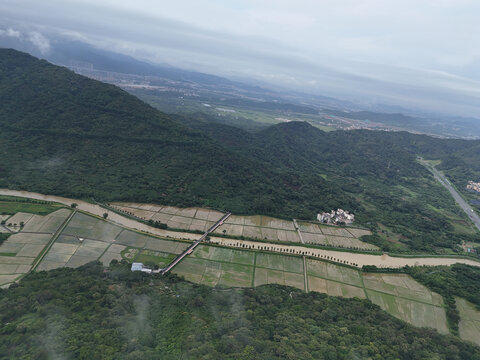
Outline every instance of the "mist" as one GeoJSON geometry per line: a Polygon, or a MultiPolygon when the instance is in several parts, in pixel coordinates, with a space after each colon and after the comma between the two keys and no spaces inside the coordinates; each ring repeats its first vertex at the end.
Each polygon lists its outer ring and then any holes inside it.
{"type": "Polygon", "coordinates": [[[167,4],[143,0],[134,4],[124,1],[104,1],[100,6],[92,1],[50,1],[46,4],[28,0],[22,2],[7,0],[0,3],[0,46],[6,47],[21,43],[45,57],[50,50],[50,42],[59,37],[83,42],[155,63],[167,63],[177,67],[233,78],[249,78],[282,88],[354,101],[363,105],[384,104],[462,116],[478,116],[480,108],[480,51],[477,46],[480,35],[480,26],[473,15],[480,11],[480,5],[473,1],[395,1],[386,3],[377,0],[324,2],[302,1],[293,3],[285,1],[247,1],[237,4],[211,0],[198,2],[183,0],[167,4]]]}

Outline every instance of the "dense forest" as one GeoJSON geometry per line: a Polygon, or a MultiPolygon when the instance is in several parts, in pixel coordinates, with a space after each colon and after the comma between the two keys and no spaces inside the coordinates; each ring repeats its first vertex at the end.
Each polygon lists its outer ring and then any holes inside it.
{"type": "Polygon", "coordinates": [[[41,359],[64,358],[91,359],[173,359],[319,359],[409,359],[480,359],[480,348],[461,341],[457,337],[440,335],[434,330],[416,328],[392,317],[367,300],[337,298],[315,293],[306,294],[296,289],[271,285],[253,289],[213,289],[181,281],[173,275],[164,276],[130,272],[127,264],[113,263],[107,271],[98,263],[91,263],[76,269],[67,268],[30,274],[7,290],[0,290],[0,320],[3,325],[0,330],[0,357],[6,359],[41,359]]]}
{"type": "Polygon", "coordinates": [[[288,218],[313,219],[318,212],[342,207],[356,214],[357,224],[379,231],[368,239],[386,250],[403,251],[454,252],[461,241],[472,241],[477,238],[465,221],[466,217],[455,205],[449,195],[416,160],[417,155],[442,160],[441,166],[459,187],[480,173],[480,142],[438,139],[405,133],[391,133],[367,131],[340,131],[325,133],[301,121],[276,125],[256,132],[249,132],[235,127],[209,123],[208,118],[195,122],[182,117],[162,113],[116,87],[77,75],[68,70],[13,50],[0,49],[0,96],[2,100],[0,111],[0,186],[102,201],[130,201],[187,206],[207,206],[242,214],[262,214],[288,218]],[[397,234],[397,242],[391,242],[383,233],[397,234]]]}

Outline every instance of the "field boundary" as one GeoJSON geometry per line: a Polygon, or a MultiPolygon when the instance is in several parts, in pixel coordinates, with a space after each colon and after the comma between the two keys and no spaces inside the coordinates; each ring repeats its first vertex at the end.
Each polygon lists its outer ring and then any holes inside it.
{"type": "Polygon", "coordinates": [[[255,278],[256,266],[257,268],[256,264],[257,254],[255,251],[254,256],[253,272],[252,279],[252,283],[251,281],[252,288],[255,287],[255,278]]]}
{"type": "Polygon", "coordinates": [[[308,279],[307,270],[307,265],[306,258],[307,257],[303,256],[303,261],[304,285],[305,292],[308,293],[309,291],[308,279]]]}
{"type": "Polygon", "coordinates": [[[48,243],[44,248],[42,251],[35,260],[33,265],[32,266],[31,271],[35,271],[43,259],[56,241],[63,231],[68,224],[76,213],[78,211],[74,210],[71,213],[56,232],[54,234],[48,243]]]}

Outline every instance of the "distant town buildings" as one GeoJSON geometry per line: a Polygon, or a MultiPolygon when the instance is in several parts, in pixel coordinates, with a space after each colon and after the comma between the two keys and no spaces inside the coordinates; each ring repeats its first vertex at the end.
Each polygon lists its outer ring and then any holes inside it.
{"type": "Polygon", "coordinates": [[[470,190],[477,191],[475,192],[480,192],[480,182],[478,182],[468,181],[467,187],[466,188],[470,190]]]}
{"type": "Polygon", "coordinates": [[[336,209],[338,210],[333,210],[330,212],[325,212],[317,215],[317,219],[322,223],[331,224],[349,224],[353,223],[354,219],[354,214],[350,214],[348,211],[341,209],[336,209]]]}

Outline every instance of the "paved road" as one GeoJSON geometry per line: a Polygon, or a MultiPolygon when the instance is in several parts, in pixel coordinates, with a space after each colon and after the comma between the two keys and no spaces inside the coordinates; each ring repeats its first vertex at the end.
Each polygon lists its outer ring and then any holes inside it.
{"type": "Polygon", "coordinates": [[[472,208],[460,195],[452,185],[448,179],[439,171],[434,167],[422,160],[419,162],[426,167],[434,176],[436,180],[440,182],[451,194],[457,203],[464,211],[478,229],[480,230],[480,218],[476,212],[472,208]]]}
{"type": "Polygon", "coordinates": [[[160,272],[163,274],[165,274],[169,271],[176,265],[186,256],[192,253],[195,248],[199,245],[201,241],[205,240],[207,236],[221,225],[222,225],[227,218],[231,215],[231,213],[227,213],[216,223],[212,226],[198,239],[192,244],[183,252],[179,255],[166,267],[160,272]]]}

